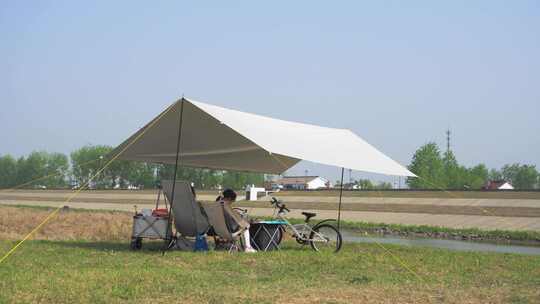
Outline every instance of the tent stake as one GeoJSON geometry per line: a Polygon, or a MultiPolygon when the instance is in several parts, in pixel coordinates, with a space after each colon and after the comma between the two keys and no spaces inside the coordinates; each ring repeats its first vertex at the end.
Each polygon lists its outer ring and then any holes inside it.
{"type": "Polygon", "coordinates": [[[168,249],[172,240],[172,236],[169,236],[169,234],[172,234],[172,227],[171,215],[173,206],[172,202],[174,202],[175,193],[175,189],[177,174],[178,164],[180,151],[181,141],[182,129],[183,119],[184,97],[182,97],[180,107],[180,112],[178,132],[175,164],[174,171],[174,175],[172,183],[173,183],[171,196],[171,200],[168,215],[168,222],[166,232],[166,240],[164,246],[162,250],[162,255],[164,255],[166,250],[168,249]]]}
{"type": "Polygon", "coordinates": [[[344,171],[344,167],[342,167],[341,170],[341,174],[340,191],[338,209],[338,230],[339,232],[340,230],[341,210],[342,201],[343,187],[344,171]]]}

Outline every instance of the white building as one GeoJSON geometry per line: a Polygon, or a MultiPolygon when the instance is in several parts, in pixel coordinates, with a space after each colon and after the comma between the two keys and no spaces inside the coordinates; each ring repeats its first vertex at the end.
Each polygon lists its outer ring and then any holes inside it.
{"type": "Polygon", "coordinates": [[[247,185],[245,190],[246,192],[246,200],[251,201],[256,201],[259,197],[267,195],[267,192],[265,188],[263,187],[255,187],[255,185],[251,184],[253,185],[247,185]]]}
{"type": "Polygon", "coordinates": [[[511,184],[511,183],[501,180],[499,181],[488,181],[488,182],[484,188],[486,190],[514,190],[514,188],[511,184]]]}
{"type": "Polygon", "coordinates": [[[276,181],[276,184],[281,185],[283,189],[292,190],[312,190],[324,188],[329,188],[329,181],[326,179],[319,176],[286,176],[276,181]]]}

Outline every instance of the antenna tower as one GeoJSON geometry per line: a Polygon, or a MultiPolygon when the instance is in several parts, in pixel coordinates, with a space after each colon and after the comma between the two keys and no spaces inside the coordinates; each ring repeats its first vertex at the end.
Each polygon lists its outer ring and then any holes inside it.
{"type": "Polygon", "coordinates": [[[447,147],[447,152],[451,151],[450,150],[450,147],[451,133],[450,129],[447,129],[446,133],[445,131],[446,135],[447,147]]]}

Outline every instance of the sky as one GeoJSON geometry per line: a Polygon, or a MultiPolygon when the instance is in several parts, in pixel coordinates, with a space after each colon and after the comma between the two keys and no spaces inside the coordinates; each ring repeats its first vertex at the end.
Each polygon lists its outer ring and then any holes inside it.
{"type": "MultiPolygon", "coordinates": [[[[35,150],[68,153],[86,144],[117,145],[182,95],[207,103],[282,119],[331,127],[348,128],[389,156],[406,166],[419,146],[432,141],[445,150],[445,131],[450,127],[452,148],[459,162],[467,166],[483,163],[490,168],[499,168],[508,163],[540,164],[540,1],[272,1],[264,3],[256,1],[1,1],[0,9],[0,155],[24,156],[35,150]]],[[[341,169],[303,162],[287,173],[321,175],[336,181],[341,169]]],[[[367,177],[363,172],[353,172],[353,178],[367,177]]]]}

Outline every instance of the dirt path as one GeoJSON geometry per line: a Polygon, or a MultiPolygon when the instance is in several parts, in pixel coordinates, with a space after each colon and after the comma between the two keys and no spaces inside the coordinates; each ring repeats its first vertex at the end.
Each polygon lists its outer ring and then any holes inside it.
{"type": "MultiPolygon", "coordinates": [[[[390,197],[385,197],[382,192],[380,197],[368,197],[344,196],[342,202],[354,204],[376,204],[401,205],[460,206],[503,207],[517,207],[540,208],[540,199],[529,199],[487,198],[462,198],[459,196],[452,198],[414,198],[406,197],[402,198],[390,197]]],[[[78,194],[73,201],[92,202],[112,202],[119,203],[124,202],[129,203],[133,202],[146,203],[150,203],[155,202],[157,192],[148,190],[142,191],[84,191],[78,194]]],[[[14,191],[6,191],[0,190],[0,201],[21,199],[26,200],[49,200],[60,201],[65,200],[73,194],[73,191],[57,190],[35,191],[20,190],[14,191]]],[[[338,202],[338,196],[324,195],[319,196],[309,195],[280,195],[280,193],[274,193],[273,195],[289,203],[325,203],[334,204],[338,202]]],[[[197,195],[199,200],[210,201],[214,200],[218,193],[212,193],[204,192],[197,195]]],[[[269,197],[261,199],[268,202],[269,197]]]]}
{"type": "MultiPolygon", "coordinates": [[[[431,198],[388,198],[344,197],[342,207],[343,211],[395,213],[434,214],[514,217],[533,217],[540,218],[540,200],[530,199],[465,199],[431,198]]],[[[156,191],[83,191],[70,201],[76,203],[125,204],[130,208],[134,205],[154,204],[156,199],[156,191]]],[[[68,191],[0,191],[0,201],[42,202],[65,202],[73,193],[68,191]]],[[[336,210],[338,198],[329,196],[293,196],[289,195],[282,197],[290,208],[297,209],[336,210]]],[[[268,204],[269,196],[257,202],[249,202],[245,201],[239,202],[240,206],[245,207],[266,208],[271,206],[268,204]]],[[[204,193],[198,195],[198,200],[213,201],[216,193],[204,193]]]]}

